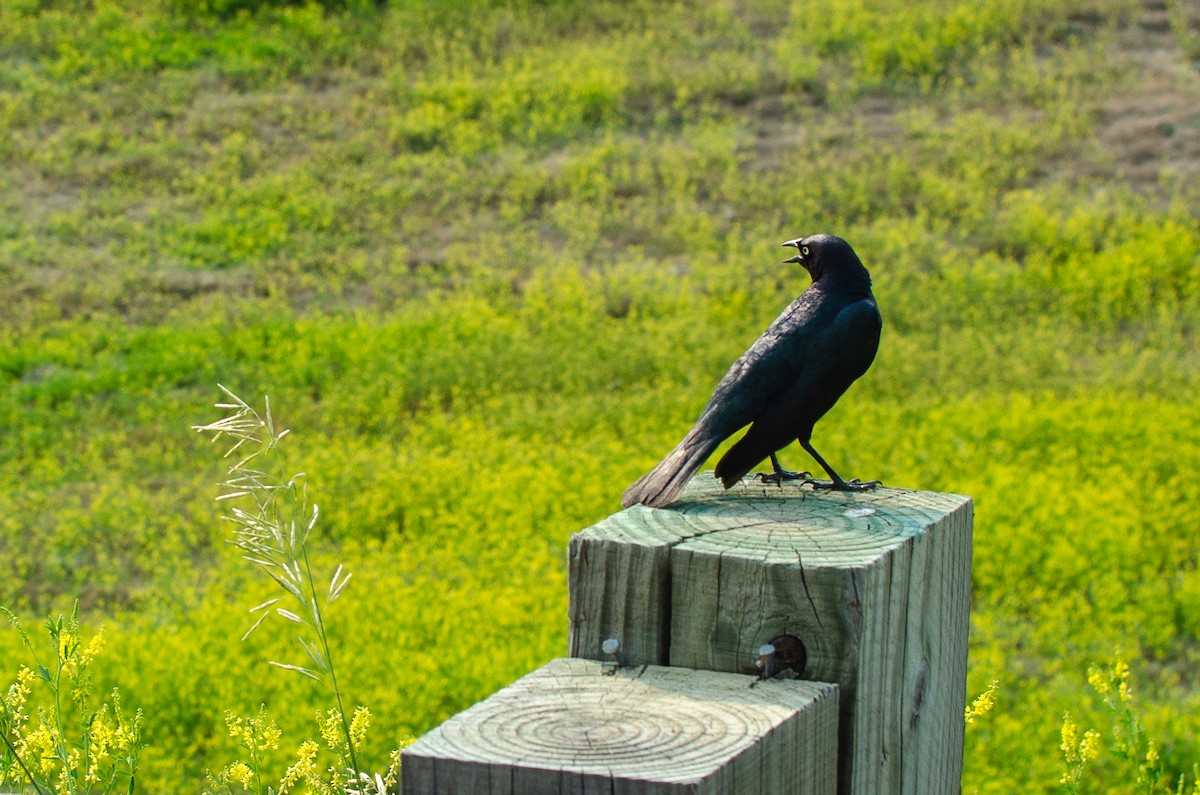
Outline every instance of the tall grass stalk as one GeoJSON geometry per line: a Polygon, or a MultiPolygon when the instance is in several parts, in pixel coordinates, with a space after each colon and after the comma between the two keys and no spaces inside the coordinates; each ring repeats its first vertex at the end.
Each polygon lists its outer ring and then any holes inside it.
{"type": "Polygon", "coordinates": [[[279,446],[290,430],[276,427],[268,398],[264,398],[264,412],[260,413],[226,387],[218,385],[230,402],[217,403],[215,407],[233,412],[211,424],[192,426],[197,432],[211,435],[214,443],[224,439],[232,442],[224,457],[242,456],[229,466],[217,500],[232,507],[221,517],[235,525],[231,542],[243,552],[242,557],[262,569],[286,593],[249,609],[257,618],[242,639],[253,633],[271,613],[302,628],[297,640],[309,660],[305,665],[270,661],[273,666],[295,672],[327,685],[333,693],[351,767],[350,779],[360,775],[356,746],[332,658],[324,615],[342,593],[352,576],[339,564],[326,587],[318,586],[309,557],[308,540],[319,519],[319,507],[308,501],[302,472],[292,474],[279,446]]]}

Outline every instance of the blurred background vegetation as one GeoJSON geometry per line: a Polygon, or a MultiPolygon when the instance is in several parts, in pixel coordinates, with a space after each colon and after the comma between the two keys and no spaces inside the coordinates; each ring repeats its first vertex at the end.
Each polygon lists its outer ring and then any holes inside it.
{"type": "MultiPolygon", "coordinates": [[[[247,398],[269,393],[323,516],[325,570],[342,561],[356,576],[330,620],[349,698],[372,708],[374,759],[566,649],[565,548],[570,534],[617,509],[621,491],[679,439],[727,366],[808,281],[798,267],[781,265],[780,241],[825,230],[849,239],[872,271],[886,326],[878,362],[817,429],[815,443],[850,476],[974,496],[977,508],[969,691],[1000,681],[997,708],[969,731],[964,792],[1056,791],[1063,711],[1084,727],[1103,722],[1086,670],[1120,655],[1131,662],[1144,717],[1169,773],[1189,772],[1200,753],[1200,582],[1195,505],[1200,501],[1200,360],[1199,9],[1176,0],[853,0],[420,2],[197,0],[1,0],[0,14],[0,550],[8,564],[0,601],[30,621],[79,597],[85,624],[106,626],[107,647],[93,674],[146,712],[143,791],[182,791],[235,755],[222,713],[250,714],[265,700],[293,748],[309,734],[322,694],[264,664],[289,655],[292,638],[262,630],[241,644],[248,608],[272,593],[227,543],[212,500],[224,462],[189,426],[217,418],[218,381],[247,398]]],[[[0,678],[15,676],[19,639],[0,631],[0,678]]],[[[1110,792],[1126,789],[1101,758],[1084,783],[1110,792]]]]}

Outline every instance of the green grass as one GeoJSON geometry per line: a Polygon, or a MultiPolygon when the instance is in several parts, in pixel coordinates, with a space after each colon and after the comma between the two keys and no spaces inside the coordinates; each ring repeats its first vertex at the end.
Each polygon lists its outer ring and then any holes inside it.
{"type": "MultiPolygon", "coordinates": [[[[969,690],[1000,680],[999,706],[969,731],[964,791],[1056,791],[1061,713],[1098,726],[1104,710],[1088,696],[1088,665],[1129,657],[1149,734],[1159,738],[1167,771],[1188,772],[1200,753],[1200,698],[1192,673],[1200,660],[1200,585],[1195,548],[1200,296],[1200,197],[1168,172],[1158,186],[1129,185],[1097,132],[1105,103],[1138,86],[1139,72],[1117,43],[1137,27],[1139,7],[1124,0],[1010,0],[933,2],[522,3],[465,10],[450,2],[285,6],[238,12],[235,4],[7,1],[0,10],[0,546],[10,563],[0,602],[32,617],[80,599],[85,622],[107,624],[108,645],[94,672],[146,711],[143,787],[167,792],[234,758],[223,710],[252,714],[264,699],[293,747],[310,734],[320,696],[265,664],[286,655],[293,639],[260,631],[241,644],[248,609],[270,593],[228,546],[213,502],[222,462],[188,426],[213,419],[218,382],[281,406],[329,539],[321,569],[343,561],[356,575],[329,624],[351,699],[372,707],[372,759],[566,649],[565,547],[570,534],[617,509],[620,492],[680,438],[726,367],[807,281],[780,258],[779,241],[822,230],[846,236],[871,268],[886,327],[877,364],[815,431],[820,448],[847,475],[974,495],[977,504],[969,690]]],[[[1133,791],[1101,762],[1091,786],[1133,791]]],[[[19,640],[3,632],[0,660],[16,660],[19,640]]]]}

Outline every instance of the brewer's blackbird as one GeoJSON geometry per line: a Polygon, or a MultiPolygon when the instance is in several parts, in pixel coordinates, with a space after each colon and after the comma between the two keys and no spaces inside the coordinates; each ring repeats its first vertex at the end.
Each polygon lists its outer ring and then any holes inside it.
{"type": "Polygon", "coordinates": [[[658,465],[626,490],[621,503],[626,507],[639,503],[655,508],[673,502],[696,471],[723,441],[747,424],[751,427],[719,460],[714,473],[728,489],[769,456],[774,473],[759,476],[771,483],[800,478],[815,488],[855,491],[870,489],[879,483],[842,480],[810,444],[813,427],[855,380],[866,372],[877,352],[883,322],[871,291],[870,276],[850,244],[837,236],[821,234],[785,242],[799,251],[785,263],[801,263],[813,281],[731,367],[717,386],[694,427],[658,465]],[[781,467],[775,453],[796,439],[829,476],[831,481],[813,481],[807,473],[788,472],[781,467]]]}

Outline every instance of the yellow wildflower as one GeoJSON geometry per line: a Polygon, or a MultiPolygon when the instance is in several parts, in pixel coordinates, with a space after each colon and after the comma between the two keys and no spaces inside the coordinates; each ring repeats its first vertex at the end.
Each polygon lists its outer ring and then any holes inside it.
{"type": "Polygon", "coordinates": [[[332,750],[338,750],[344,743],[344,737],[342,733],[341,718],[340,712],[335,708],[331,708],[326,713],[323,719],[319,712],[317,718],[319,725],[320,733],[328,748],[332,750]]]}
{"type": "Polygon", "coordinates": [[[259,752],[277,749],[282,733],[275,723],[267,718],[265,707],[261,707],[257,717],[242,717],[237,715],[231,710],[226,711],[225,718],[230,737],[234,739],[239,745],[253,752],[259,752]]]}
{"type": "Polygon", "coordinates": [[[227,710],[225,718],[230,737],[234,739],[238,744],[248,749],[254,748],[254,734],[250,719],[239,716],[231,710],[227,710]]]}
{"type": "Polygon", "coordinates": [[[140,713],[135,718],[135,724],[133,729],[126,725],[120,724],[116,726],[112,729],[112,736],[111,743],[112,747],[120,751],[128,750],[133,744],[136,738],[136,725],[140,717],[140,713]]]}
{"type": "Polygon", "coordinates": [[[1098,758],[1100,751],[1100,735],[1097,731],[1089,729],[1080,737],[1079,728],[1069,713],[1065,713],[1063,719],[1060,748],[1065,762],[1065,768],[1059,782],[1066,786],[1070,793],[1077,793],[1083,771],[1087,763],[1098,758]]]}
{"type": "Polygon", "coordinates": [[[1160,756],[1156,748],[1151,744],[1147,751],[1145,759],[1147,766],[1154,767],[1159,762],[1160,756]]]}
{"type": "Polygon", "coordinates": [[[1130,670],[1128,664],[1122,660],[1118,660],[1114,665],[1113,670],[1113,679],[1117,684],[1118,699],[1123,703],[1127,703],[1132,699],[1132,695],[1129,683],[1130,675],[1130,670]]]}
{"type": "Polygon", "coordinates": [[[1078,734],[1078,728],[1068,712],[1064,714],[1063,722],[1061,730],[1061,742],[1060,747],[1067,762],[1072,763],[1079,761],[1078,756],[1079,745],[1078,734]]]}
{"type": "Polygon", "coordinates": [[[995,705],[995,696],[999,686],[998,680],[993,680],[985,691],[975,698],[973,702],[965,710],[965,723],[968,725],[972,724],[976,719],[988,713],[995,705]]]}
{"type": "Polygon", "coordinates": [[[102,625],[80,654],[78,665],[82,668],[87,667],[98,656],[104,645],[104,629],[102,625]]]}
{"type": "Polygon", "coordinates": [[[62,795],[68,795],[72,790],[72,783],[78,768],[81,755],[78,749],[73,749],[68,753],[67,762],[60,771],[55,784],[55,790],[62,795]]]}
{"type": "Polygon", "coordinates": [[[1089,669],[1088,678],[1088,682],[1098,694],[1102,696],[1107,695],[1111,688],[1110,679],[1107,673],[1094,666],[1089,669]]]}
{"type": "Polygon", "coordinates": [[[269,724],[261,729],[261,735],[257,747],[257,751],[276,750],[279,746],[279,741],[282,735],[282,731],[277,726],[273,720],[269,724]]]}
{"type": "Polygon", "coordinates": [[[29,765],[43,776],[51,774],[56,767],[57,757],[56,734],[50,726],[43,722],[19,739],[16,744],[16,755],[20,758],[27,760],[37,760],[29,765]]]}
{"type": "Polygon", "coordinates": [[[319,750],[318,744],[311,740],[305,740],[297,751],[297,761],[288,768],[279,784],[279,795],[285,795],[298,783],[312,781],[318,774],[315,761],[319,750]]]}
{"type": "Polygon", "coordinates": [[[1122,681],[1126,681],[1131,677],[1129,665],[1125,661],[1118,659],[1115,663],[1113,669],[1113,678],[1122,681]]]}
{"type": "Polygon", "coordinates": [[[116,733],[112,722],[108,717],[108,705],[105,704],[94,718],[90,727],[89,750],[89,765],[85,775],[85,780],[90,783],[97,783],[99,779],[99,767],[109,757],[111,748],[115,745],[116,733]]]}
{"type": "Polygon", "coordinates": [[[235,782],[247,788],[249,787],[255,774],[253,770],[244,762],[237,761],[229,765],[225,771],[230,781],[235,782]]]}
{"type": "Polygon", "coordinates": [[[357,748],[365,742],[365,736],[370,724],[370,713],[367,707],[359,705],[356,709],[350,724],[350,732],[351,740],[357,748]]]}
{"type": "MultiPolygon", "coordinates": [[[[393,788],[397,785],[402,762],[402,748],[396,748],[391,753],[389,757],[389,767],[384,780],[388,788],[393,788]]],[[[412,744],[413,740],[402,741],[402,747],[412,744]]]]}
{"type": "Polygon", "coordinates": [[[226,710],[225,715],[225,720],[230,737],[240,742],[244,736],[243,731],[243,718],[237,715],[231,710],[226,710]]]}
{"type": "Polygon", "coordinates": [[[76,638],[69,632],[64,630],[59,633],[59,646],[58,650],[60,659],[66,660],[72,655],[75,650],[77,643],[76,638]]]}
{"type": "Polygon", "coordinates": [[[35,675],[29,668],[23,666],[18,672],[16,681],[10,686],[3,699],[5,710],[12,716],[13,724],[11,728],[12,733],[16,736],[20,734],[20,725],[28,720],[28,714],[23,710],[31,691],[30,685],[35,675]]]}
{"type": "Polygon", "coordinates": [[[1079,756],[1081,761],[1094,761],[1100,757],[1100,741],[1101,737],[1099,731],[1088,729],[1078,746],[1079,756]]]}

